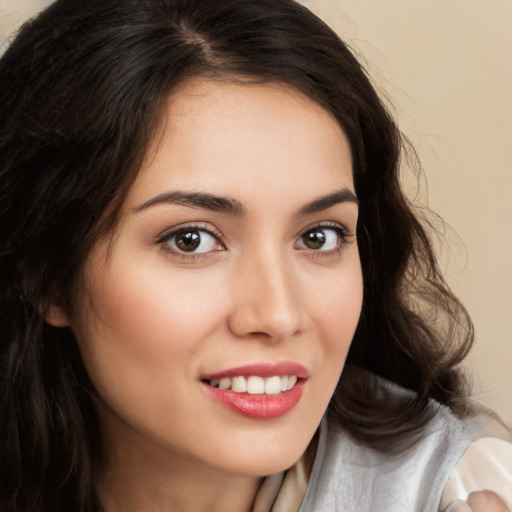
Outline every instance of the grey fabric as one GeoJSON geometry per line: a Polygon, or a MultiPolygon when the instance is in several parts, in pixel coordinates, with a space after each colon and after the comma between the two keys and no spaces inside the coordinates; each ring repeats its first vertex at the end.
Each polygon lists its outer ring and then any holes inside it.
{"type": "MultiPolygon", "coordinates": [[[[509,434],[501,424],[483,411],[465,420],[457,419],[447,408],[432,401],[431,406],[437,411],[418,443],[410,450],[398,456],[388,456],[357,443],[345,432],[323,421],[320,430],[319,444],[307,491],[299,512],[437,512],[443,490],[458,460],[471,442],[483,436],[508,438],[509,434]]],[[[403,392],[398,388],[384,384],[398,392],[403,392]]]]}

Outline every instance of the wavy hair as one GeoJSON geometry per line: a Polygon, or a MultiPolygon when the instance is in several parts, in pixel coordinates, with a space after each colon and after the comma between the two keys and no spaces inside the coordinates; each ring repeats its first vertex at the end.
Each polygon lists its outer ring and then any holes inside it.
{"type": "Polygon", "coordinates": [[[56,329],[43,322],[49,300],[72,304],[78,275],[94,242],[110,233],[157,126],[163,101],[176,86],[197,75],[241,83],[285,83],[314,100],[337,119],[351,145],[355,189],[360,202],[358,236],[364,283],[363,310],[344,370],[328,410],[329,417],[363,443],[380,450],[399,451],[420,432],[432,413],[431,398],[462,415],[467,411],[465,381],[459,367],[471,344],[473,332],[467,313],[448,289],[437,266],[429,235],[400,188],[400,173],[406,143],[354,54],[325,23],[292,0],[59,0],[22,28],[0,62],[0,447],[0,509],[5,512],[89,512],[101,510],[94,488],[95,469],[101,447],[92,397],[93,391],[70,329],[56,329]],[[384,392],[379,376],[415,392],[396,397],[384,392]]]}

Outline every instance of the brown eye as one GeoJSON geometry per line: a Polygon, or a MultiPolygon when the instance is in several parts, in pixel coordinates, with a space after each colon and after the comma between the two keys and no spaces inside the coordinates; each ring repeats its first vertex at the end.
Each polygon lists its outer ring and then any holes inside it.
{"type": "Polygon", "coordinates": [[[172,233],[163,239],[160,243],[166,243],[175,251],[179,252],[200,254],[222,249],[222,247],[215,236],[203,229],[191,228],[184,228],[172,233]]]}
{"type": "Polygon", "coordinates": [[[304,232],[299,239],[297,244],[300,248],[312,250],[312,251],[327,252],[340,248],[349,236],[344,229],[344,228],[336,226],[334,227],[320,226],[304,232]]]}
{"type": "Polygon", "coordinates": [[[196,250],[200,246],[201,242],[201,234],[197,231],[188,231],[186,232],[182,232],[175,235],[175,243],[177,248],[183,251],[188,252],[192,252],[196,250]]]}
{"type": "Polygon", "coordinates": [[[316,230],[310,231],[303,235],[302,238],[305,246],[310,249],[317,250],[322,248],[326,241],[326,233],[322,230],[318,229],[316,230]]]}

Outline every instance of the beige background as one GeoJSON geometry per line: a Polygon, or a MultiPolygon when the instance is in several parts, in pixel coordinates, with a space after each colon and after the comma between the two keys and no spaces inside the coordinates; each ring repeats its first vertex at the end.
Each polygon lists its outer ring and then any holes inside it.
{"type": "MultiPolygon", "coordinates": [[[[447,246],[439,254],[449,283],[467,306],[475,322],[477,339],[469,364],[473,373],[475,397],[496,410],[512,426],[512,87],[512,0],[301,0],[340,33],[364,59],[378,87],[390,97],[402,128],[416,146],[428,178],[428,205],[448,222],[447,246]]],[[[20,22],[47,2],[43,0],[0,0],[0,41],[4,41],[20,22]]],[[[425,182],[421,198],[427,201],[425,182]]]]}

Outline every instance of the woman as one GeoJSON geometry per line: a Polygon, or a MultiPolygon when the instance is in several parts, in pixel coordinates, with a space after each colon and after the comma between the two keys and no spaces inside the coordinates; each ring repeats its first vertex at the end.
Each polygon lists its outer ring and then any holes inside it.
{"type": "MultiPolygon", "coordinates": [[[[501,462],[510,446],[505,427],[469,404],[460,365],[472,341],[471,321],[441,278],[428,237],[398,186],[401,136],[354,57],[332,31],[305,9],[288,0],[100,0],[58,1],[22,30],[1,61],[1,297],[2,452],[0,501],[4,511],[265,510],[433,510],[461,506],[484,510],[477,500],[496,500],[495,511],[505,506],[497,494],[473,494],[466,505],[454,501],[486,487],[504,495],[511,480],[456,489],[468,466],[466,456],[482,437],[491,438],[501,462]]],[[[491,476],[501,479],[505,472],[490,464],[491,476]]]]}

